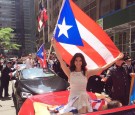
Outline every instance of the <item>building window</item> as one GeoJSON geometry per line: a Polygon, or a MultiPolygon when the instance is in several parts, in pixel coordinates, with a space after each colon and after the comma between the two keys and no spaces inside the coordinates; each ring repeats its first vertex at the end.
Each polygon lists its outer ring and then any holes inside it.
{"type": "Polygon", "coordinates": [[[90,14],[89,15],[92,19],[96,21],[96,8],[92,8],[94,9],[90,10],[90,14]]]}
{"type": "Polygon", "coordinates": [[[131,32],[131,51],[135,51],[135,28],[133,28],[131,32]]]}
{"type": "Polygon", "coordinates": [[[108,12],[109,14],[110,8],[110,0],[100,0],[100,11],[99,9],[100,13],[100,17],[101,17],[107,14],[108,12]]]}
{"type": "Polygon", "coordinates": [[[131,43],[135,43],[135,28],[133,28],[131,32],[131,43]]]}
{"type": "Polygon", "coordinates": [[[115,10],[119,10],[121,7],[121,0],[112,0],[115,1],[115,10]]]}
{"type": "Polygon", "coordinates": [[[94,20],[96,20],[96,1],[94,1],[92,2],[83,8],[83,11],[87,13],[86,14],[92,18],[94,20]]]}
{"type": "Polygon", "coordinates": [[[127,31],[116,33],[115,36],[115,43],[118,48],[119,48],[121,52],[129,52],[130,50],[130,41],[129,30],[125,30],[127,31]]]}
{"type": "Polygon", "coordinates": [[[51,1],[49,1],[49,9],[51,9],[51,1]]]}
{"type": "Polygon", "coordinates": [[[99,13],[100,11],[100,17],[101,17],[108,14],[120,9],[121,7],[121,0],[100,0],[100,8],[99,13]]]}
{"type": "Polygon", "coordinates": [[[131,44],[131,50],[134,51],[135,51],[135,43],[131,44]]]}
{"type": "Polygon", "coordinates": [[[127,0],[127,5],[131,5],[131,4],[135,3],[135,0],[127,0]]]}

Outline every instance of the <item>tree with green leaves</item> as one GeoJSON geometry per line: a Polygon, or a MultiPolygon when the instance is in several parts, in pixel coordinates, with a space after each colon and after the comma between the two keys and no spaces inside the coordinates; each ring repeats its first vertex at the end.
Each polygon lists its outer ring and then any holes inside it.
{"type": "Polygon", "coordinates": [[[22,45],[17,44],[12,42],[12,40],[14,37],[13,31],[15,31],[13,29],[9,28],[0,28],[0,48],[6,50],[13,50],[11,49],[19,50],[19,47],[22,45]]]}

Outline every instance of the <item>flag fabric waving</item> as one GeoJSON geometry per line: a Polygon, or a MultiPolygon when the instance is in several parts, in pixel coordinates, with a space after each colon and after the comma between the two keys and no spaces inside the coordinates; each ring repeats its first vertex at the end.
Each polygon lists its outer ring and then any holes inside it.
{"type": "Polygon", "coordinates": [[[107,63],[109,63],[115,59],[113,58],[116,58],[120,52],[109,37],[102,29],[99,25],[84,13],[72,0],[63,0],[63,2],[56,26],[54,32],[54,36],[53,36],[56,40],[57,41],[56,45],[58,49],[61,53],[61,55],[64,61],[68,64],[70,64],[70,61],[72,57],[75,53],[79,52],[83,54],[86,60],[87,64],[87,68],[91,68],[92,69],[97,68],[106,64],[107,63]]]}
{"type": "Polygon", "coordinates": [[[97,99],[95,100],[90,100],[90,101],[92,105],[93,110],[98,111],[103,110],[103,106],[108,104],[107,103],[104,99],[97,99]]]}
{"type": "Polygon", "coordinates": [[[40,32],[41,31],[44,26],[45,28],[45,24],[48,18],[46,9],[42,6],[42,2],[40,2],[39,5],[39,9],[38,22],[38,31],[40,32]]]}
{"type": "Polygon", "coordinates": [[[47,68],[46,57],[46,53],[44,48],[44,44],[42,44],[36,54],[40,63],[40,66],[43,68],[47,68]]]}

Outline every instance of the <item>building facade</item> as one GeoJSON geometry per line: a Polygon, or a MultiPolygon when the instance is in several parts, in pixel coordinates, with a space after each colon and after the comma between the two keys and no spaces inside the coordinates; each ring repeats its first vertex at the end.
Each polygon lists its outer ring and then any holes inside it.
{"type": "Polygon", "coordinates": [[[24,21],[23,24],[24,22],[24,42],[25,40],[24,45],[25,43],[24,47],[25,45],[24,53],[26,54],[31,53],[35,53],[36,51],[36,41],[35,43],[36,39],[36,20],[37,22],[35,14],[34,2],[35,4],[34,0],[22,0],[22,2],[21,6],[22,4],[23,14],[22,13],[24,21]]]}
{"type": "MultiPolygon", "coordinates": [[[[19,4],[19,1],[16,2],[16,0],[10,0],[6,1],[4,0],[0,0],[0,28],[10,27],[11,28],[14,30],[15,37],[12,39],[12,42],[17,43],[21,45],[23,45],[21,40],[20,38],[24,38],[23,35],[22,31],[23,29],[23,25],[20,20],[21,18],[19,14],[20,13],[15,12],[17,11],[21,11],[19,7],[16,5],[19,4]],[[20,40],[21,42],[19,42],[20,40]]],[[[16,56],[18,52],[16,51],[12,51],[12,54],[13,52],[16,56]]],[[[3,51],[2,53],[4,53],[3,51]]]]}
{"type": "Polygon", "coordinates": [[[21,56],[21,55],[30,53],[35,52],[35,45],[33,41],[35,41],[35,35],[36,29],[35,25],[36,23],[35,16],[34,11],[35,13],[34,6],[34,1],[30,0],[0,0],[0,28],[9,27],[13,29],[14,31],[14,35],[15,35],[13,39],[12,38],[12,42],[22,45],[21,46],[19,51],[14,50],[10,51],[9,50],[9,55],[14,55],[21,56]]]}

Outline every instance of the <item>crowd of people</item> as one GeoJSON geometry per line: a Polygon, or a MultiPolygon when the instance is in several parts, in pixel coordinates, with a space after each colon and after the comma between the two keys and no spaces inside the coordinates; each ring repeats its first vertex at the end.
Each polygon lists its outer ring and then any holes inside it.
{"type": "MultiPolygon", "coordinates": [[[[36,57],[34,56],[31,55],[33,54],[28,54],[27,56],[19,58],[15,57],[11,58],[5,58],[2,56],[0,56],[0,99],[6,98],[7,97],[11,97],[8,92],[9,82],[11,79],[11,73],[17,70],[18,68],[19,70],[19,66],[17,65],[21,64],[25,64],[25,68],[41,67],[40,64],[40,63],[36,57]]],[[[55,66],[54,64],[56,63],[56,60],[53,59],[56,59],[52,53],[51,55],[48,63],[48,67],[53,70],[53,69],[57,72],[59,71],[60,72],[56,66],[59,66],[57,65],[55,66]]]]}
{"type": "Polygon", "coordinates": [[[26,59],[21,59],[20,57],[20,59],[13,57],[15,58],[2,58],[0,61],[0,99],[4,98],[11,97],[8,92],[9,92],[8,88],[9,86],[9,82],[11,79],[11,75],[12,77],[11,73],[17,70],[18,69],[19,69],[18,63],[22,64],[24,63],[26,64],[25,68],[30,68],[35,66],[36,60],[35,62],[33,58],[32,60],[32,56],[30,53],[29,55],[24,58],[26,59]]]}
{"type": "MultiPolygon", "coordinates": [[[[130,76],[134,75],[135,69],[135,61],[127,54],[120,53],[120,54],[114,61],[109,64],[106,64],[105,66],[92,70],[86,70],[86,65],[87,65],[83,55],[80,53],[76,53],[73,57],[70,63],[70,66],[65,63],[59,53],[60,53],[55,46],[55,41],[51,41],[54,49],[56,53],[51,54],[49,59],[47,63],[48,67],[61,77],[66,80],[70,83],[70,90],[69,88],[70,93],[69,95],[68,102],[69,104],[72,100],[72,99],[76,98],[76,100],[74,101],[72,106],[76,108],[77,109],[79,113],[83,113],[92,112],[93,110],[90,102],[90,98],[87,93],[87,91],[89,91],[95,93],[103,94],[105,95],[104,99],[105,99],[107,94],[107,97],[112,101],[109,101],[106,105],[105,109],[109,109],[111,108],[124,106],[129,104],[130,88],[131,81],[132,77],[130,76]],[[98,73],[102,73],[99,76],[98,73]]],[[[1,75],[0,80],[0,98],[3,98],[3,89],[4,91],[4,97],[8,97],[9,96],[8,91],[9,82],[11,78],[10,73],[18,69],[16,65],[19,59],[15,59],[17,60],[4,60],[2,64],[2,62],[0,62],[0,71],[1,75]]],[[[26,68],[31,68],[36,66],[40,67],[39,63],[37,59],[33,59],[31,54],[29,54],[25,59],[21,59],[22,63],[26,63],[26,68]]]]}

